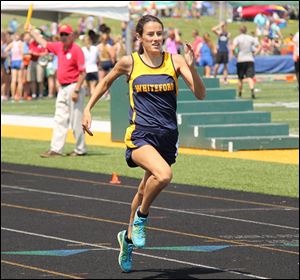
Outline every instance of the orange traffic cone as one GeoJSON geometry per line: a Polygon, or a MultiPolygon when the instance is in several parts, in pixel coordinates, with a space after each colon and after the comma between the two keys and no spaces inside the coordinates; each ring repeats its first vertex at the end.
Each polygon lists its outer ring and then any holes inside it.
{"type": "Polygon", "coordinates": [[[112,178],[110,182],[112,184],[120,184],[121,182],[118,177],[117,173],[113,172],[115,173],[112,173],[112,178]]]}

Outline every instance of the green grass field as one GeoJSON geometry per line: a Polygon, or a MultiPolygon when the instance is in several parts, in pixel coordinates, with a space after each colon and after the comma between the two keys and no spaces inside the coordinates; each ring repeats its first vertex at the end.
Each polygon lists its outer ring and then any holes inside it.
{"type": "MultiPolygon", "coordinates": [[[[299,99],[299,93],[298,88],[296,82],[276,81],[269,81],[265,82],[258,82],[255,87],[260,91],[256,93],[256,98],[254,101],[254,110],[259,111],[266,111],[271,112],[272,122],[283,123],[289,124],[290,132],[292,134],[299,134],[299,106],[297,106],[299,99]]],[[[245,83],[244,91],[243,96],[244,99],[250,99],[250,92],[247,83],[245,83]]],[[[233,88],[235,85],[226,85],[225,88],[233,88]]]]}
{"type": "MultiPolygon", "coordinates": [[[[234,159],[219,158],[206,156],[186,155],[182,154],[178,156],[177,162],[173,167],[173,183],[191,184],[192,185],[252,192],[295,197],[299,197],[298,184],[298,165],[271,163],[257,161],[234,159]]],[[[68,157],[44,159],[39,157],[40,153],[46,151],[49,147],[49,142],[26,140],[20,140],[5,138],[1,138],[1,162],[6,162],[66,169],[87,171],[92,172],[110,174],[116,172],[121,176],[127,176],[137,178],[141,178],[144,172],[139,168],[131,168],[127,167],[124,157],[125,149],[89,146],[89,155],[85,157],[75,158],[68,157]]],[[[72,151],[74,145],[68,144],[65,147],[65,152],[72,151]]]]}
{"type": "MultiPolygon", "coordinates": [[[[35,100],[19,102],[12,102],[8,101],[1,104],[1,113],[4,114],[25,115],[36,116],[53,117],[55,110],[55,103],[56,99],[50,99],[46,97],[44,98],[35,100]]],[[[110,102],[106,100],[101,100],[96,105],[93,110],[93,118],[97,120],[106,120],[106,121],[110,120],[110,102]]],[[[87,96],[85,99],[85,104],[89,101],[87,96]]]]}

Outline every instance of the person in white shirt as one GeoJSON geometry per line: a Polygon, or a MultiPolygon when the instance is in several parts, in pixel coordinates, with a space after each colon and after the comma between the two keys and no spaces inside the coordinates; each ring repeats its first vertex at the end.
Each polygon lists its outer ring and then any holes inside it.
{"type": "Polygon", "coordinates": [[[98,49],[96,46],[92,45],[92,41],[89,36],[85,36],[84,39],[84,45],[85,45],[82,49],[85,58],[86,76],[86,82],[89,94],[93,95],[94,91],[99,79],[98,74],[98,64],[97,66],[99,56],[98,49]]]}
{"type": "Polygon", "coordinates": [[[89,30],[94,30],[94,25],[95,21],[94,16],[90,15],[86,18],[85,25],[86,23],[86,29],[89,30]]]}
{"type": "Polygon", "coordinates": [[[240,98],[242,96],[243,84],[243,79],[246,77],[248,80],[249,87],[251,91],[251,95],[253,99],[255,98],[254,89],[254,81],[255,71],[254,60],[254,56],[260,52],[261,48],[258,44],[259,44],[257,40],[253,37],[247,34],[247,26],[241,26],[240,31],[241,34],[235,38],[234,38],[232,47],[232,51],[237,57],[237,63],[238,85],[238,92],[240,98]]]}

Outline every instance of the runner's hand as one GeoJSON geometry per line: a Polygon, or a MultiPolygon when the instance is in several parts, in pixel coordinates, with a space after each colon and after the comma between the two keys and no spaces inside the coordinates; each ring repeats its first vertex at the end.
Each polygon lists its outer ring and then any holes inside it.
{"type": "Polygon", "coordinates": [[[93,134],[90,130],[91,124],[91,115],[90,111],[86,110],[84,110],[83,115],[82,121],[82,125],[84,133],[86,132],[91,136],[93,136],[93,134]]]}
{"type": "Polygon", "coordinates": [[[195,56],[191,45],[187,43],[185,43],[184,50],[184,57],[186,62],[189,67],[193,66],[194,64],[195,56]]]}

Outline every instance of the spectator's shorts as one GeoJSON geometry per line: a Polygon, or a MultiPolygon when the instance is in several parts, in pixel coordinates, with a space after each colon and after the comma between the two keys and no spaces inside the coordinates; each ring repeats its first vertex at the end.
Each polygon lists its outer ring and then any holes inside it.
{"type": "Polygon", "coordinates": [[[295,73],[299,73],[299,57],[297,61],[295,61],[295,73]]]}
{"type": "Polygon", "coordinates": [[[99,80],[98,76],[98,72],[90,72],[92,73],[87,73],[86,76],[86,81],[97,81],[99,80]]]}
{"type": "Polygon", "coordinates": [[[229,59],[228,58],[228,52],[218,52],[216,56],[216,64],[227,64],[229,59]]]}
{"type": "Polygon", "coordinates": [[[12,60],[11,63],[11,69],[20,70],[22,66],[22,60],[12,60]]]}
{"type": "Polygon", "coordinates": [[[239,62],[241,63],[237,63],[237,71],[238,77],[241,81],[244,77],[249,78],[253,78],[255,75],[255,71],[254,62],[239,62]]]}
{"type": "Polygon", "coordinates": [[[114,65],[113,65],[112,61],[102,61],[100,62],[100,66],[99,70],[108,71],[112,69],[114,65]]]}
{"type": "Polygon", "coordinates": [[[125,139],[125,143],[127,147],[126,153],[125,155],[127,163],[129,167],[137,167],[136,163],[132,160],[131,156],[134,149],[141,147],[145,145],[150,145],[155,148],[168,164],[171,165],[175,163],[178,152],[177,153],[178,147],[178,130],[169,130],[147,131],[143,129],[134,129],[131,125],[126,132],[125,139]]]}
{"type": "Polygon", "coordinates": [[[204,66],[208,66],[212,67],[214,65],[214,61],[212,57],[208,56],[206,57],[201,57],[199,63],[199,65],[203,67],[204,66]]]}
{"type": "Polygon", "coordinates": [[[44,81],[45,73],[45,67],[39,65],[37,61],[31,61],[28,67],[27,76],[27,81],[30,82],[36,82],[40,83],[44,81]]]}

